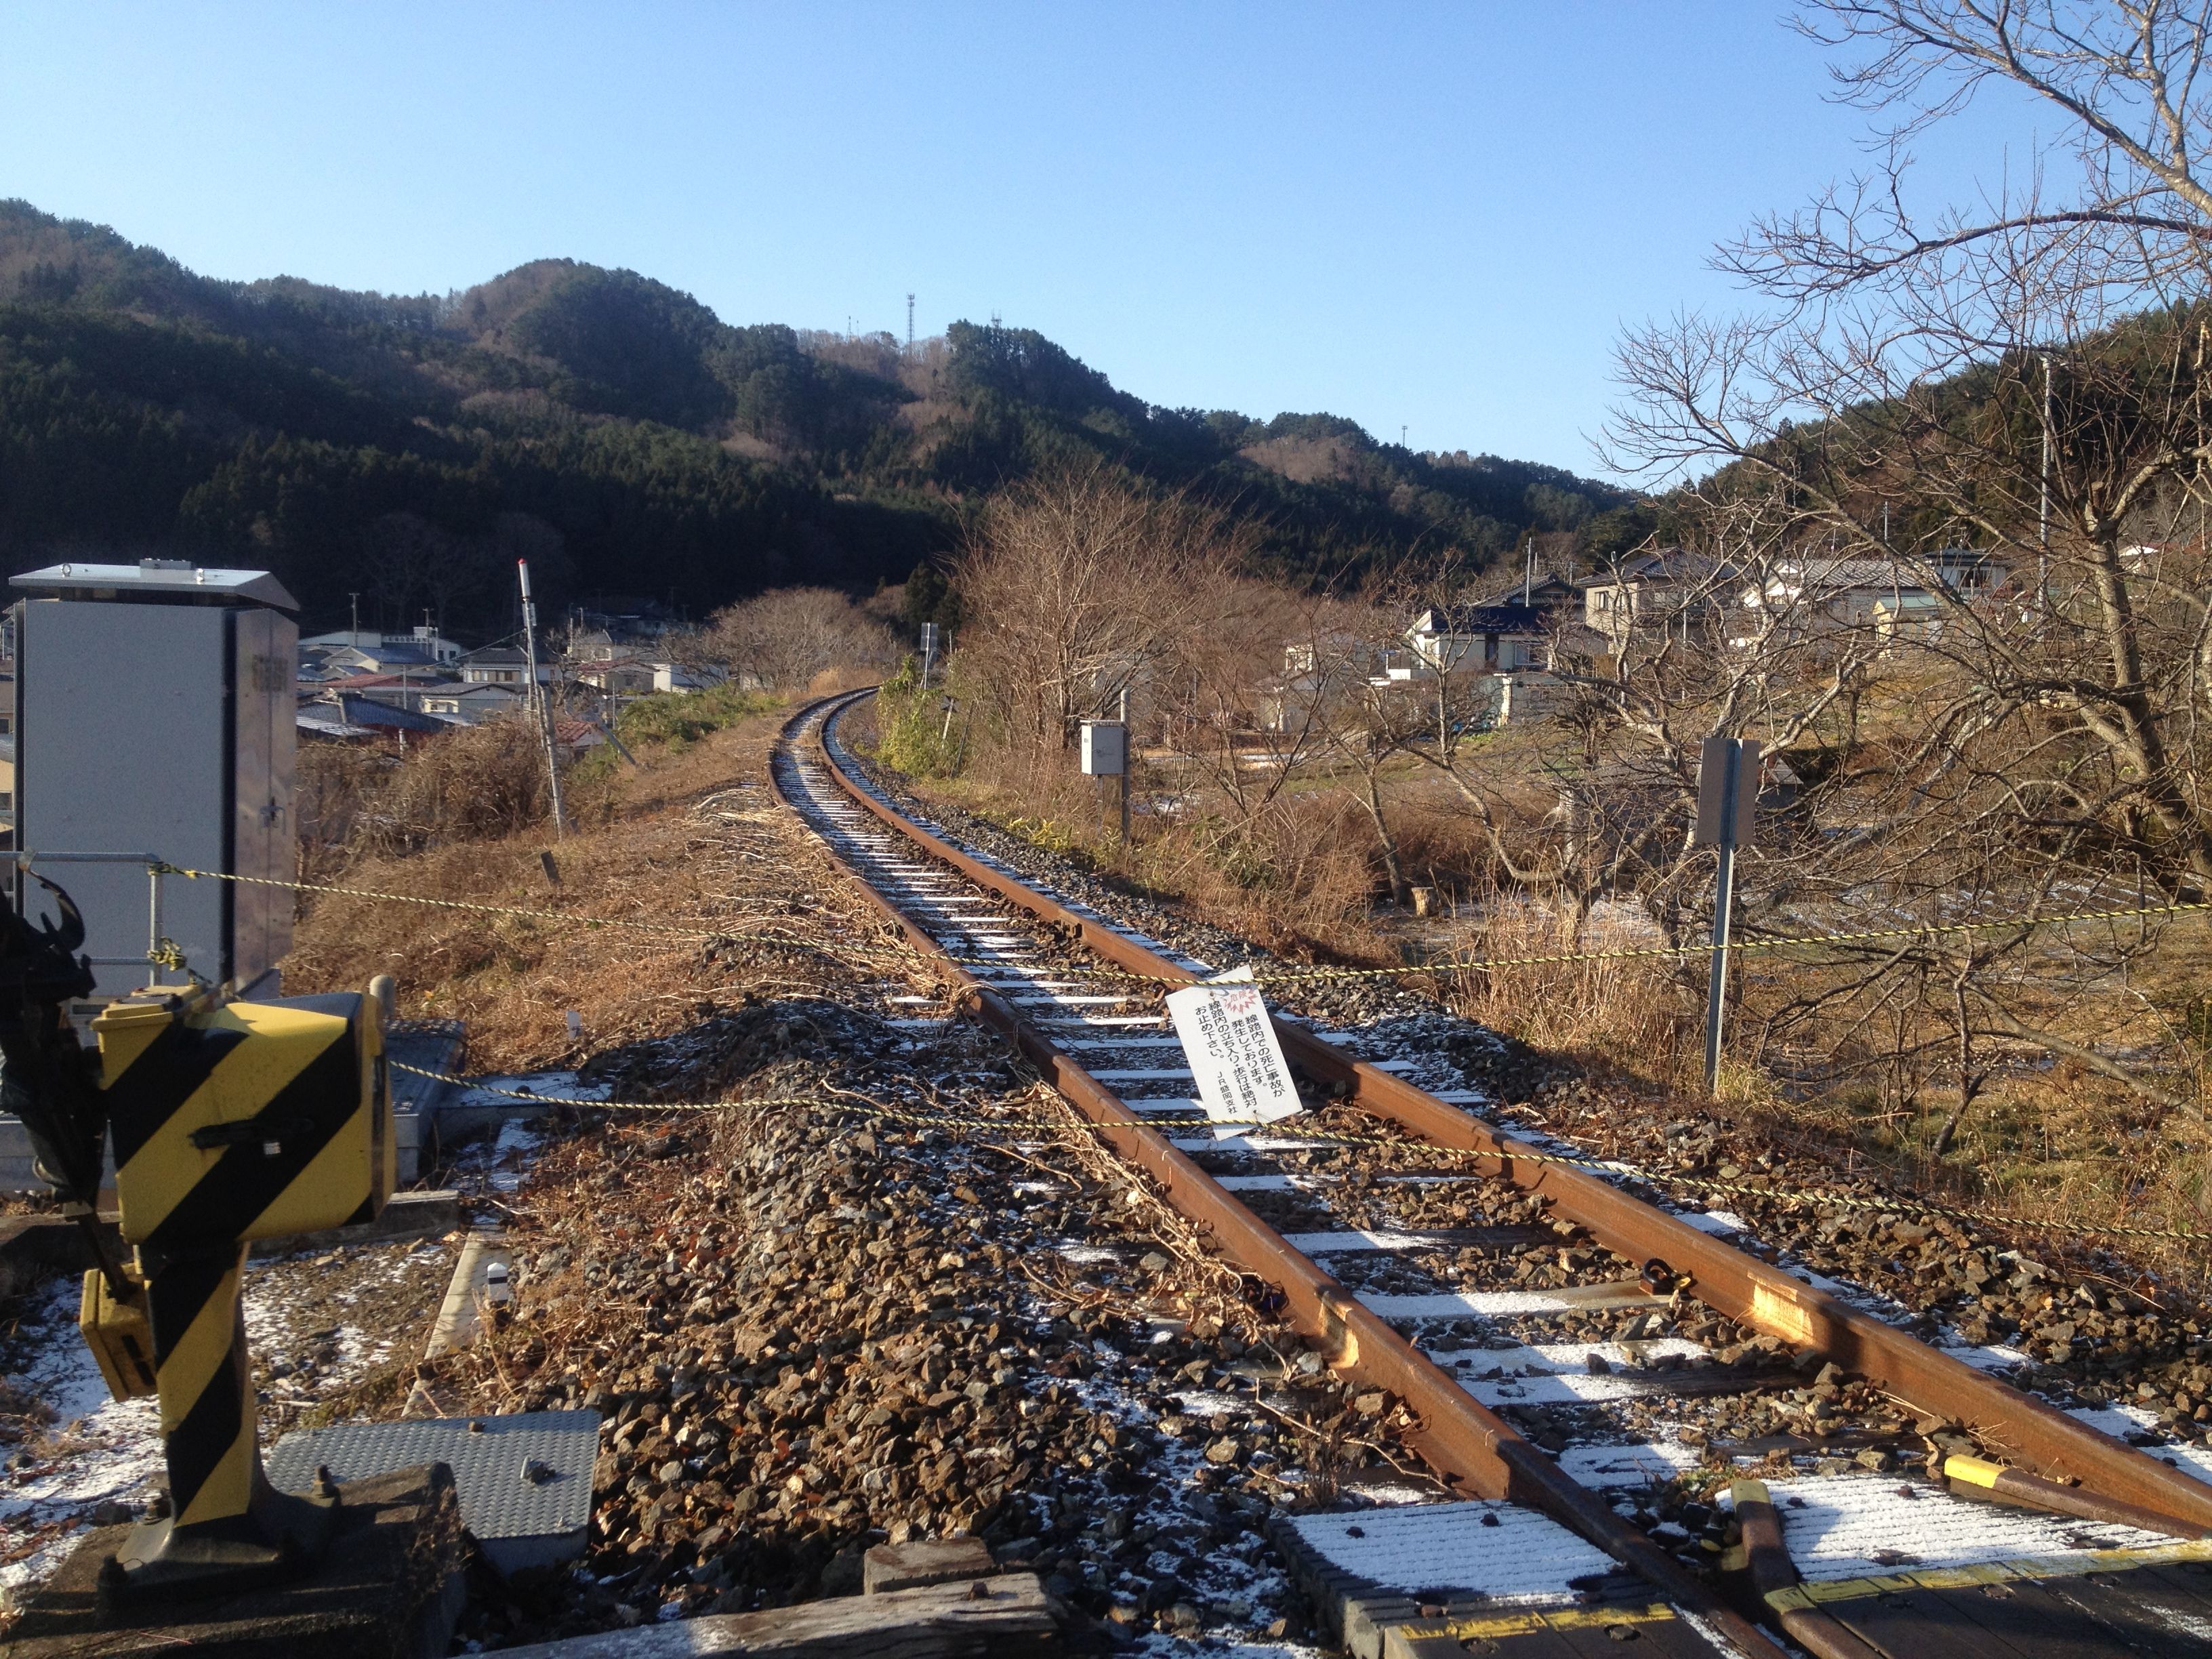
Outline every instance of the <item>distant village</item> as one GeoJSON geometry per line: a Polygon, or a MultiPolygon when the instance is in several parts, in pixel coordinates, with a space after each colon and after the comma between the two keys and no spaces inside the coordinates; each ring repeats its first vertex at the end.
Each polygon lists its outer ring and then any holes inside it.
{"type": "MultiPolygon", "coordinates": [[[[1984,600],[2008,588],[2010,573],[1998,560],[1963,547],[1916,559],[1801,556],[1740,568],[1712,556],[1667,547],[1631,554],[1595,574],[1535,574],[1483,598],[1421,607],[1380,647],[1356,648],[1352,641],[1285,642],[1280,677],[1255,688],[1257,726],[1280,730],[1303,718],[1313,698],[1341,695],[1341,684],[1316,657],[1352,648],[1367,663],[1362,675],[1377,688],[1444,678],[1478,684],[1483,726],[1520,724],[1553,713],[1571,681],[1671,637],[1725,648],[1773,628],[1870,635],[1888,644],[1930,643],[1942,633],[1947,597],[1984,600]]],[[[574,608],[531,649],[520,634],[471,648],[427,621],[403,634],[356,627],[301,638],[296,667],[297,727],[301,742],[394,745],[528,711],[532,676],[552,711],[553,741],[569,759],[612,740],[623,703],[642,696],[702,690],[725,672],[679,659],[683,623],[653,600],[602,598],[574,608]]],[[[0,708],[0,829],[13,815],[13,738],[0,708]]],[[[0,678],[12,678],[12,640],[1,639],[0,678]]]]}
{"type": "MultiPolygon", "coordinates": [[[[297,724],[302,741],[358,742],[405,733],[430,735],[523,710],[532,681],[533,655],[519,635],[473,649],[449,639],[427,622],[402,635],[351,629],[304,637],[299,642],[297,724]]],[[[562,712],[554,721],[556,742],[574,754],[606,743],[623,701],[639,696],[700,690],[704,681],[678,663],[665,647],[678,626],[658,605],[604,602],[573,610],[534,655],[535,682],[562,712]]]]}
{"type": "MultiPolygon", "coordinates": [[[[1482,724],[1498,726],[1541,717],[1557,708],[1561,691],[1577,677],[1604,673],[1674,639],[1707,650],[1744,650],[1777,637],[1849,636],[1887,649],[1939,641],[1951,602],[1987,602],[2007,589],[2010,574],[2003,562],[1979,550],[1959,547],[1911,558],[1805,555],[1740,563],[1677,548],[1640,550],[1588,576],[1529,573],[1521,583],[1478,599],[1429,605],[1416,611],[1403,635],[1368,653],[1369,682],[1377,687],[1444,678],[1476,683],[1482,724]]],[[[1322,659],[1358,647],[1348,640],[1286,646],[1281,678],[1266,701],[1261,726],[1281,730],[1297,723],[1331,678],[1322,659]]],[[[2138,560],[2156,550],[2129,549],[2138,560]]]]}

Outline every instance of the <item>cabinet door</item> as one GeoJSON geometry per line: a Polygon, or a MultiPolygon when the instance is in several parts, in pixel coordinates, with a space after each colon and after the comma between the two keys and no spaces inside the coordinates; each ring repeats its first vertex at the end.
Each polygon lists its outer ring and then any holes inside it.
{"type": "MultiPolygon", "coordinates": [[[[232,680],[234,766],[230,869],[235,874],[266,881],[290,881],[296,872],[293,798],[296,735],[295,715],[296,626],[273,611],[249,610],[236,613],[232,680]]],[[[289,948],[295,896],[291,890],[247,881],[231,884],[233,928],[229,975],[241,989],[252,986],[289,948]]]]}
{"type": "MultiPolygon", "coordinates": [[[[116,602],[36,599],[25,602],[19,647],[17,769],[20,845],[44,856],[35,867],[68,890],[85,915],[100,995],[123,995],[149,983],[149,885],[146,870],[133,863],[87,862],[70,854],[144,854],[182,867],[228,868],[231,639],[225,610],[116,602]]],[[[213,981],[228,973],[226,883],[170,878],[162,883],[161,932],[182,949],[190,969],[213,981]]],[[[26,885],[27,910],[33,918],[52,908],[34,882],[26,885]]]]}

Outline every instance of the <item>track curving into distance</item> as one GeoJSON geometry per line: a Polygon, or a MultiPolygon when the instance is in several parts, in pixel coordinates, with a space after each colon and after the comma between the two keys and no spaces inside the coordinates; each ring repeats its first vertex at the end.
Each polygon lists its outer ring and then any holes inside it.
{"type": "Polygon", "coordinates": [[[1266,1284],[1342,1370],[1403,1400],[1419,1421],[1410,1440],[1455,1492],[1527,1506],[1633,1571],[1681,1620],[1638,1628],[1663,1651],[1887,1656],[2212,1653],[2212,1577],[2201,1605],[2170,1586],[2173,1538],[2212,1534],[2212,1486],[1998,1380],[2002,1352],[1920,1342],[1841,1285],[1820,1285],[1736,1247],[1712,1217],[1674,1214],[1599,1175],[1566,1166],[1468,1109],[1477,1096],[1431,1092],[1345,1051],[1346,1036],[1278,1015],[1277,1030],[1316,1110],[1258,1133],[1206,1124],[1153,985],[1070,972],[1070,951],[1153,978],[1193,982],[1213,970],[896,806],[843,752],[836,722],[865,691],[812,704],[787,725],[775,760],[775,787],[972,1012],[998,1029],[1241,1271],[1266,1284]],[[1760,1593],[1806,1576],[1806,1591],[1752,1595],[1698,1569],[1713,1550],[1644,1509],[1651,1488],[1729,1454],[1762,1457],[1794,1564],[1751,1563],[1760,1593]],[[2166,1520],[2153,1532],[1973,1502],[1890,1460],[1933,1422],[2005,1462],[2166,1520]],[[1806,1431],[1716,1448],[1698,1424],[1722,1400],[1740,1423],[1747,1401],[1767,1401],[1806,1431]],[[1824,1402],[1887,1401],[1898,1420],[1823,1433],[1824,1402]],[[2098,1571],[2018,1567],[2101,1546],[2118,1549],[2098,1571]],[[1936,1587],[1885,1584],[1880,1574],[1933,1569],[1936,1587]],[[1954,1619],[1948,1571],[1978,1599],[1954,1619]],[[2026,1589],[1990,1590],[1992,1571],[2026,1589]]]}

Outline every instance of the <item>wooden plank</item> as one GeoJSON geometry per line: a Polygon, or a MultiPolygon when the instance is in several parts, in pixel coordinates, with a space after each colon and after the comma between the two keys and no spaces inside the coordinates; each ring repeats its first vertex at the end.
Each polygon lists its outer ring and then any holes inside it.
{"type": "Polygon", "coordinates": [[[2154,1571],[2138,1571],[2120,1574],[2100,1574],[2039,1580],[2034,1588],[2069,1606],[2115,1633],[2108,1650],[2150,1656],[2212,1656],[2212,1609],[2194,1596],[2162,1583],[2154,1571]]]}
{"type": "Polygon", "coordinates": [[[1013,1574],[870,1595],[844,1597],[747,1613],[712,1616],[502,1650],[514,1659],[1025,1659],[1059,1651],[1058,1629],[1036,1575],[1013,1574]]]}
{"type": "Polygon", "coordinates": [[[1577,1659],[1619,1659],[1625,1643],[1633,1640],[1638,1659],[1719,1659],[1722,1652],[1681,1619],[1637,1619],[1609,1622],[1604,1620],[1604,1609],[1593,1609],[1590,1620],[1558,1631],[1577,1659]]]}
{"type": "Polygon", "coordinates": [[[1472,1635],[1448,1634],[1440,1620],[1389,1629],[1385,1632],[1381,1659],[1453,1659],[1454,1656],[1477,1655],[1482,1659],[1580,1659],[1558,1632],[1533,1620],[1516,1621],[1493,1621],[1488,1629],[1472,1635]]]}
{"type": "Polygon", "coordinates": [[[2147,1565],[2125,1574],[2091,1574],[2094,1582],[2106,1584],[2135,1583],[2139,1573],[2147,1591],[2150,1586],[2160,1586],[2179,1609],[2194,1604],[2196,1617],[2212,1622],[2212,1575],[2203,1563],[2163,1563],[2147,1565]]]}
{"type": "Polygon", "coordinates": [[[988,1547],[981,1539],[967,1538],[878,1545],[866,1551],[863,1559],[863,1594],[878,1595],[939,1583],[992,1577],[997,1571],[988,1547]]]}
{"type": "Polygon", "coordinates": [[[2128,1639],[2128,1626],[2115,1625],[2061,1589],[2066,1581],[2057,1577],[2048,1580],[2015,1579],[2002,1583],[1926,1592],[1955,1607],[1984,1630],[2039,1659],[2109,1659],[2130,1651],[2160,1651],[2139,1648],[2128,1639]]]}
{"type": "Polygon", "coordinates": [[[1509,1659],[1615,1659],[1624,1642],[1645,1644],[1636,1650],[1654,1659],[1717,1659],[1715,1646],[1665,1603],[1539,1608],[1410,1622],[1384,1630],[1381,1659],[1450,1659],[1454,1654],[1473,1654],[1509,1659]]]}
{"type": "Polygon", "coordinates": [[[1903,1586],[1897,1591],[1826,1603],[1822,1610],[1891,1659],[2035,1659],[2033,1655],[1982,1627],[1960,1607],[1946,1603],[1940,1594],[1903,1586]]]}

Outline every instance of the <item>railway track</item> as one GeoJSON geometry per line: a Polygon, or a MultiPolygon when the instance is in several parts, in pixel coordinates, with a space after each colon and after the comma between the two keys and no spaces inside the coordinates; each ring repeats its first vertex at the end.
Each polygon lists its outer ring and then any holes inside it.
{"type": "Polygon", "coordinates": [[[1285,1519],[1276,1541],[1355,1653],[1565,1655],[1633,1638],[1669,1655],[1814,1653],[1835,1658],[2212,1653],[2212,1485],[1998,1379],[2004,1352],[1921,1341],[1882,1317],[1879,1298],[1794,1273],[1746,1251],[1730,1219],[1677,1213],[1480,1116],[1475,1092],[1431,1091],[1346,1051],[1353,1036],[1275,1017],[1308,1109],[1266,1130],[1206,1121],[1158,1000],[1215,971],[902,810],[850,761],[837,729],[860,692],[812,706],[787,726],[775,763],[777,790],[949,986],[960,1006],[996,1028],[1267,1298],[1328,1348],[1335,1367],[1411,1413],[1413,1443],[1454,1501],[1285,1519]],[[1787,1432],[1743,1435],[1762,1415],[1787,1432]]]}

